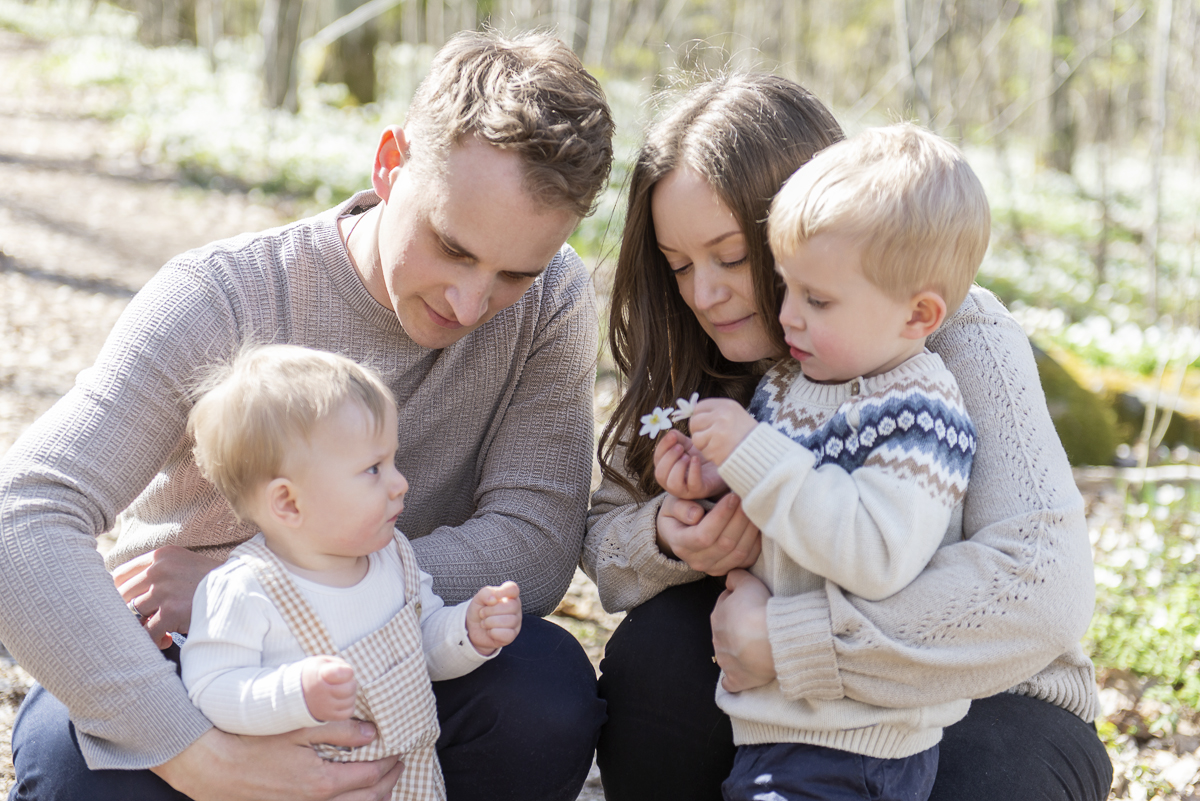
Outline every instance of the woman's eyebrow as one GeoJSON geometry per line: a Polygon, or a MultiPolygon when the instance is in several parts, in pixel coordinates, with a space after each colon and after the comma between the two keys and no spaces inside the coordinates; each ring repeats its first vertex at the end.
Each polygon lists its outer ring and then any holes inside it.
{"type": "MultiPolygon", "coordinates": [[[[742,233],[739,228],[719,235],[701,245],[707,248],[713,247],[732,236],[738,235],[742,233]]],[[[665,251],[678,252],[674,249],[660,242],[659,241],[658,246],[660,250],[665,251]]]]}

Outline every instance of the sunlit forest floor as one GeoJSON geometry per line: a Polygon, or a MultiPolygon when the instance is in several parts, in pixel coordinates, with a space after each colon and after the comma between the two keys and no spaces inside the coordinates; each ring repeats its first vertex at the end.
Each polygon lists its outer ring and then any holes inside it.
{"type": "MultiPolygon", "coordinates": [[[[186,249],[238,231],[261,229],[297,216],[309,208],[268,195],[198,189],[183,182],[172,168],[123,157],[107,138],[113,125],[87,113],[101,103],[95,86],[54,83],[37,67],[43,46],[0,29],[0,215],[0,455],[24,429],[70,387],[77,372],[92,362],[107,332],[131,296],[167,258],[186,249]]],[[[1083,483],[1098,566],[1098,623],[1091,636],[1103,689],[1104,715],[1099,724],[1117,769],[1113,798],[1199,799],[1192,793],[1200,770],[1200,722],[1192,708],[1197,697],[1195,587],[1195,526],[1200,525],[1200,497],[1168,484],[1137,491],[1106,478],[1083,483]]],[[[590,583],[580,575],[554,619],[579,637],[595,663],[619,618],[603,613],[590,583]]],[[[12,781],[8,744],[9,725],[31,679],[20,667],[0,656],[0,794],[12,781]]],[[[581,798],[602,799],[594,774],[581,798]]]]}

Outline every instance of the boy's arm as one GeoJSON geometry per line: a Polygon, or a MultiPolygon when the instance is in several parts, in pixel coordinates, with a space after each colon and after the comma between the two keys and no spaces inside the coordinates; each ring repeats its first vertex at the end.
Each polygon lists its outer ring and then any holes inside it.
{"type": "Polygon", "coordinates": [[[1078,646],[1091,617],[1094,595],[1091,554],[1082,502],[1050,419],[1027,337],[994,297],[977,287],[929,343],[957,378],[966,408],[977,428],[977,449],[964,506],[964,541],[938,549],[928,567],[909,586],[883,601],[870,602],[841,593],[836,587],[768,602],[768,625],[778,677],[785,694],[794,698],[848,697],[884,707],[907,707],[992,695],[1038,676],[1019,691],[1053,702],[1090,721],[1098,709],[1091,665],[1078,646]],[[827,692],[831,675],[840,691],[827,692]]]}
{"type": "Polygon", "coordinates": [[[448,680],[465,675],[496,656],[501,649],[488,656],[480,655],[467,637],[466,616],[469,600],[454,606],[445,606],[441,598],[432,591],[432,577],[420,570],[422,611],[420,621],[425,660],[432,681],[448,680]]]}
{"type": "MultiPolygon", "coordinates": [[[[898,592],[919,574],[943,539],[965,484],[965,471],[956,477],[951,468],[958,469],[964,457],[960,448],[912,426],[906,433],[898,429],[852,473],[834,463],[815,468],[814,453],[766,424],[758,424],[720,467],[720,473],[742,498],[747,513],[767,538],[777,543],[793,562],[861,597],[878,600],[898,592]]],[[[863,419],[864,431],[877,421],[863,419]]]]}
{"type": "Polygon", "coordinates": [[[541,616],[552,612],[565,593],[579,559],[591,477],[593,441],[593,396],[597,351],[597,320],[594,294],[586,268],[570,248],[564,246],[540,279],[545,284],[528,357],[523,364],[512,366],[520,374],[496,422],[496,433],[483,457],[481,477],[475,492],[476,513],[462,525],[441,527],[411,541],[422,568],[434,574],[436,592],[450,604],[470,599],[480,587],[514,579],[521,586],[524,612],[541,616]]]}
{"type": "Polygon", "coordinates": [[[263,641],[272,625],[287,626],[248,572],[221,570],[209,575],[197,589],[193,604],[191,630],[181,652],[182,678],[190,699],[214,725],[227,732],[248,735],[273,735],[321,724],[309,713],[301,682],[303,662],[299,660],[276,667],[262,666],[263,641]]]}

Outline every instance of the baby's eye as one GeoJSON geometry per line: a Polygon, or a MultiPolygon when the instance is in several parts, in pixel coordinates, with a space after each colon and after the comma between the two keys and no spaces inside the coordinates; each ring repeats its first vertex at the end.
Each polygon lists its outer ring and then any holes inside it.
{"type": "Polygon", "coordinates": [[[375,475],[379,474],[380,470],[380,464],[378,463],[368,468],[366,472],[371,475],[375,475]]]}

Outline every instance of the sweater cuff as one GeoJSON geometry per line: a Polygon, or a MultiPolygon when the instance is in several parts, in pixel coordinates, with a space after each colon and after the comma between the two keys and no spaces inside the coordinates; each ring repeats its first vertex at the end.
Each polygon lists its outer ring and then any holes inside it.
{"type": "Polygon", "coordinates": [[[823,592],[817,591],[789,597],[772,597],[767,603],[767,618],[768,634],[780,688],[785,697],[792,700],[836,700],[844,697],[844,691],[838,671],[832,633],[830,610],[827,598],[823,592]]]}
{"type": "Polygon", "coordinates": [[[745,499],[773,467],[780,464],[800,446],[785,435],[765,423],[759,423],[735,449],[718,469],[718,473],[726,482],[734,493],[745,499]]]}
{"type": "Polygon", "coordinates": [[[657,517],[665,498],[665,492],[650,500],[639,509],[633,528],[633,534],[627,542],[629,564],[636,572],[644,584],[661,585],[663,589],[681,583],[681,577],[689,582],[704,575],[693,570],[683,561],[663,553],[657,541],[657,517]]]}

